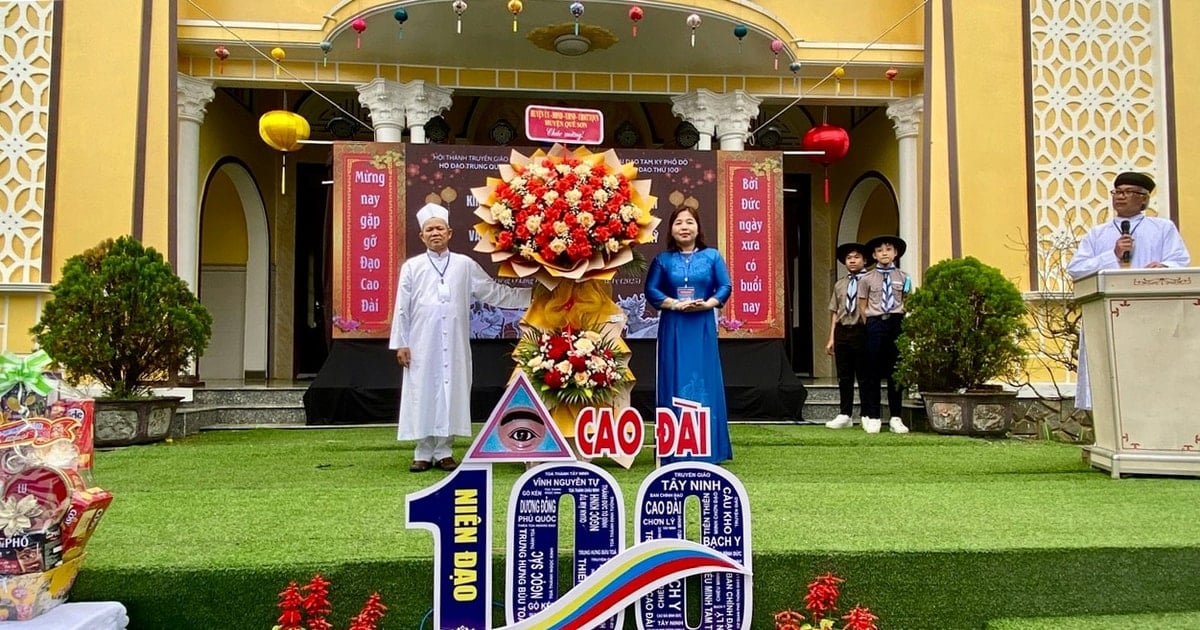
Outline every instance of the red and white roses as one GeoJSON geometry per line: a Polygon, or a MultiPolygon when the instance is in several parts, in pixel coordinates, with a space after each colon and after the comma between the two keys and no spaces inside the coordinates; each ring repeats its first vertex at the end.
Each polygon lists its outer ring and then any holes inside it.
{"type": "Polygon", "coordinates": [[[556,331],[528,330],[518,344],[514,356],[520,368],[525,372],[548,403],[587,404],[610,402],[620,387],[632,381],[632,376],[625,364],[628,354],[614,341],[608,339],[598,330],[567,328],[556,331]]]}
{"type": "Polygon", "coordinates": [[[500,165],[501,179],[489,178],[487,186],[471,190],[481,204],[475,214],[484,221],[474,227],[481,237],[475,250],[491,253],[494,261],[501,263],[500,274],[512,277],[538,276],[547,286],[553,286],[560,277],[576,281],[613,278],[618,267],[632,259],[630,246],[651,241],[659,220],[650,214],[655,199],[649,195],[649,180],[636,180],[636,166],[619,162],[613,150],[599,155],[582,148],[572,152],[557,144],[548,152],[538,151],[528,158],[514,151],[508,165],[500,165]]]}

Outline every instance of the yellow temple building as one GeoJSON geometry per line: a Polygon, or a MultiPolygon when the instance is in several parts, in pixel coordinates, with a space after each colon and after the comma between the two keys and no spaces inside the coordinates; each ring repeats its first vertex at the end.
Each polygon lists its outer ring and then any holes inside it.
{"type": "Polygon", "coordinates": [[[516,13],[503,0],[130,0],[94,1],[0,0],[3,28],[0,56],[0,351],[29,352],[34,325],[65,260],[107,238],[129,233],[162,251],[214,315],[214,338],[198,365],[201,379],[291,381],[318,371],[325,356],[326,284],[323,253],[332,140],[521,146],[522,113],[530,103],[593,108],[604,112],[606,148],[700,150],[784,150],[787,351],[797,374],[831,377],[833,360],[823,352],[829,323],[825,305],[840,268],[833,259],[836,244],[894,232],[909,243],[903,266],[916,274],[941,259],[972,255],[1000,269],[1030,295],[1063,289],[1046,269],[1049,256],[1109,216],[1108,192],[1115,174],[1129,169],[1150,173],[1158,183],[1150,208],[1177,222],[1186,242],[1200,248],[1200,162],[1200,141],[1200,81],[1200,46],[1188,43],[1200,20],[1200,2],[1161,0],[721,0],[585,1],[578,17],[564,0],[525,0],[516,13]],[[849,130],[849,156],[829,167],[830,201],[821,192],[826,170],[798,153],[804,132],[825,120],[849,130]],[[285,159],[259,139],[259,117],[278,108],[300,113],[312,127],[311,142],[285,159]]]}

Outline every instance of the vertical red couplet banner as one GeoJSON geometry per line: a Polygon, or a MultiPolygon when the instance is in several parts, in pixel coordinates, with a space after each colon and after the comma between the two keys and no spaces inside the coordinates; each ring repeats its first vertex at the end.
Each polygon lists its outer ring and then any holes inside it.
{"type": "Polygon", "coordinates": [[[721,176],[722,218],[722,241],[732,282],[732,296],[721,313],[720,329],[723,336],[778,338],[783,336],[782,307],[783,290],[782,207],[782,155],[776,152],[720,152],[718,158],[721,176]]]}
{"type": "Polygon", "coordinates": [[[396,290],[395,283],[401,258],[398,239],[403,227],[403,147],[399,145],[369,143],[365,144],[335,145],[335,261],[333,334],[339,338],[386,338],[390,331],[390,318],[396,290]]]}

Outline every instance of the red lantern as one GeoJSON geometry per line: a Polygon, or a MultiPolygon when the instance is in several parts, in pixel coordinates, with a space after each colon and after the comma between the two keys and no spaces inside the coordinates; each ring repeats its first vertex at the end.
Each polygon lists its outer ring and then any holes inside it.
{"type": "Polygon", "coordinates": [[[218,59],[219,73],[223,74],[223,63],[230,55],[229,50],[223,45],[219,45],[214,49],[214,53],[218,59]]]}
{"type": "Polygon", "coordinates": [[[818,155],[805,156],[825,168],[824,195],[825,204],[830,202],[830,187],[828,173],[828,167],[844,158],[848,153],[850,146],[850,138],[846,129],[837,126],[824,123],[811,128],[804,136],[801,144],[803,149],[807,151],[823,151],[818,155]]]}
{"type": "Polygon", "coordinates": [[[356,48],[361,48],[361,35],[367,28],[367,22],[361,16],[351,22],[351,28],[357,33],[356,40],[356,48]]]}
{"type": "Polygon", "coordinates": [[[637,36],[637,31],[638,23],[644,16],[644,11],[640,6],[634,5],[629,9],[628,13],[629,19],[633,22],[632,29],[633,38],[637,36]]]}

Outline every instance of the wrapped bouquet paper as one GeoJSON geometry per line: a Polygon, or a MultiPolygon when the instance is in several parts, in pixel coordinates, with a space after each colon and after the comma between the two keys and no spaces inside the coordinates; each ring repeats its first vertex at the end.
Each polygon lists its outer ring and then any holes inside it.
{"type": "Polygon", "coordinates": [[[65,601],[83,558],[84,547],[112,499],[111,493],[91,486],[93,401],[61,396],[57,379],[43,370],[51,361],[42,352],[22,358],[7,353],[0,358],[0,386],[4,393],[4,417],[0,425],[0,620],[28,620],[65,601]]]}
{"type": "Polygon", "coordinates": [[[575,414],[584,406],[626,406],[634,379],[627,366],[629,350],[621,337],[625,315],[612,299],[611,281],[622,266],[635,262],[634,246],[653,241],[660,220],[651,214],[655,201],[648,180],[636,180],[636,165],[620,162],[615,152],[593,153],[582,147],[572,152],[559,144],[527,157],[514,150],[509,163],[499,167],[501,178],[488,178],[486,186],[471,190],[480,205],[475,214],[483,221],[474,227],[481,237],[474,249],[489,253],[504,277],[532,277],[538,280],[531,305],[521,322],[525,334],[514,355],[515,362],[531,377],[564,435],[574,437],[575,414]],[[586,335],[557,357],[548,357],[550,340],[586,332],[600,337],[595,341],[586,335]],[[553,360],[554,376],[546,368],[547,359],[553,360]],[[598,346],[613,356],[593,352],[598,346]],[[605,364],[612,357],[616,367],[605,364]]]}

